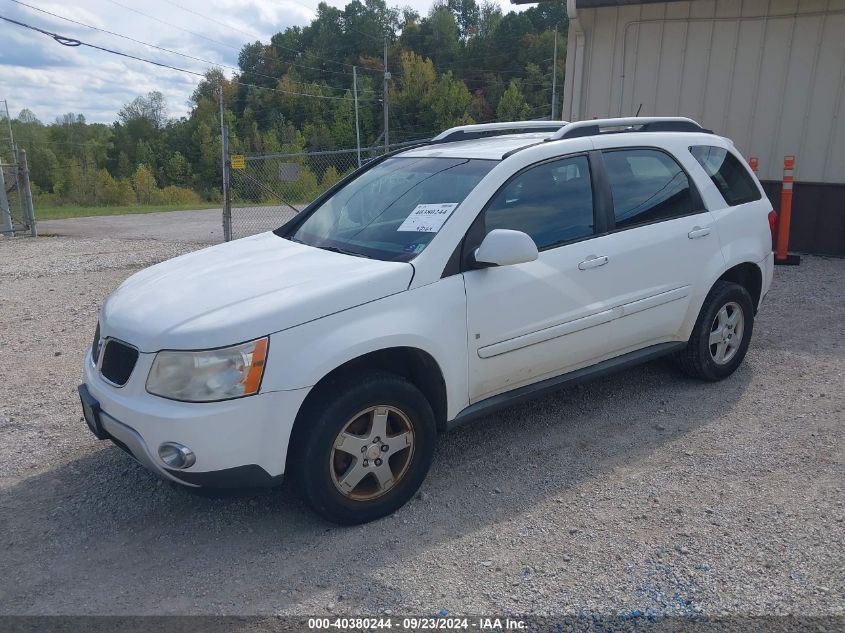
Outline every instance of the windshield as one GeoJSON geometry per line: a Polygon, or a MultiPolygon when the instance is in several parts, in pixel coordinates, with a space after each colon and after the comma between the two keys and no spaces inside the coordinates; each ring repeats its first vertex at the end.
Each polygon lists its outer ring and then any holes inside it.
{"type": "Polygon", "coordinates": [[[454,210],[487,173],[496,165],[496,161],[471,159],[439,158],[409,158],[396,157],[387,159],[362,174],[326,199],[288,238],[312,246],[377,259],[395,261],[409,261],[419,254],[433,238],[454,210]]]}

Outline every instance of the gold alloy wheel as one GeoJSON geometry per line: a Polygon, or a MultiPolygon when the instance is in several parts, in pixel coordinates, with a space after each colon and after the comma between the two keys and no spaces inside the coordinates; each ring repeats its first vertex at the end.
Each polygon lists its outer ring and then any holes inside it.
{"type": "Polygon", "coordinates": [[[413,424],[401,410],[391,406],[380,405],[363,410],[351,417],[336,437],[329,460],[329,467],[334,485],[345,497],[359,501],[369,501],[382,496],[398,484],[407,473],[413,457],[415,440],[413,424]]]}

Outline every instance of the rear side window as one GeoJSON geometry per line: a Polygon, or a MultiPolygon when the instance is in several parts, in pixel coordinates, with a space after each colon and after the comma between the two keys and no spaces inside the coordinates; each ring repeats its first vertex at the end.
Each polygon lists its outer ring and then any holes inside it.
{"type": "Polygon", "coordinates": [[[531,236],[539,249],[549,248],[562,243],[591,236],[594,232],[593,199],[589,163],[586,156],[576,156],[545,163],[528,169],[517,176],[494,197],[485,213],[485,230],[510,229],[522,231],[531,236]]]}
{"type": "Polygon", "coordinates": [[[622,228],[655,222],[698,212],[689,181],[684,171],[674,159],[659,150],[638,148],[604,151],[604,162],[612,194],[616,228],[622,228]]]}
{"type": "Polygon", "coordinates": [[[735,156],[724,148],[703,145],[690,147],[689,149],[694,158],[700,163],[720,192],[729,206],[734,206],[761,199],[761,194],[753,179],[747,170],[735,156]]]}

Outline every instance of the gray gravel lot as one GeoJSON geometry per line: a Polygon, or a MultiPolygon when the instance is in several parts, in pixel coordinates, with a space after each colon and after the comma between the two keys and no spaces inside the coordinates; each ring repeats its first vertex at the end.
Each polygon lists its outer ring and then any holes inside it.
{"type": "Polygon", "coordinates": [[[98,307],[108,292],[137,269],[199,246],[159,241],[55,238],[0,240],[0,614],[153,614],[160,613],[251,614],[435,614],[439,613],[623,614],[650,610],[657,614],[764,615],[845,615],[845,393],[845,260],[806,257],[799,268],[778,268],[774,287],[755,326],[754,339],[746,361],[732,378],[715,386],[683,378],[663,360],[504,411],[442,437],[431,473],[418,497],[393,516],[365,526],[341,529],[317,518],[286,488],[206,499],[159,481],[113,445],[96,441],[81,421],[76,392],[83,350],[91,341],[98,307]]]}

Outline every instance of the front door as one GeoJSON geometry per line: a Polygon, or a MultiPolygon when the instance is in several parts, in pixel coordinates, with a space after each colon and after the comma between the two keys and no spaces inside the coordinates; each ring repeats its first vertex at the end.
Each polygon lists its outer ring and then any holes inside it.
{"type": "Polygon", "coordinates": [[[496,228],[522,230],[533,238],[541,253],[536,261],[517,265],[468,270],[464,275],[467,298],[467,318],[470,402],[477,402],[489,396],[550,377],[607,354],[612,348],[613,293],[615,270],[600,258],[601,242],[610,236],[597,236],[597,217],[601,231],[605,209],[595,210],[590,164],[588,155],[575,155],[538,164],[518,174],[496,194],[479,219],[481,236],[496,228]]]}

